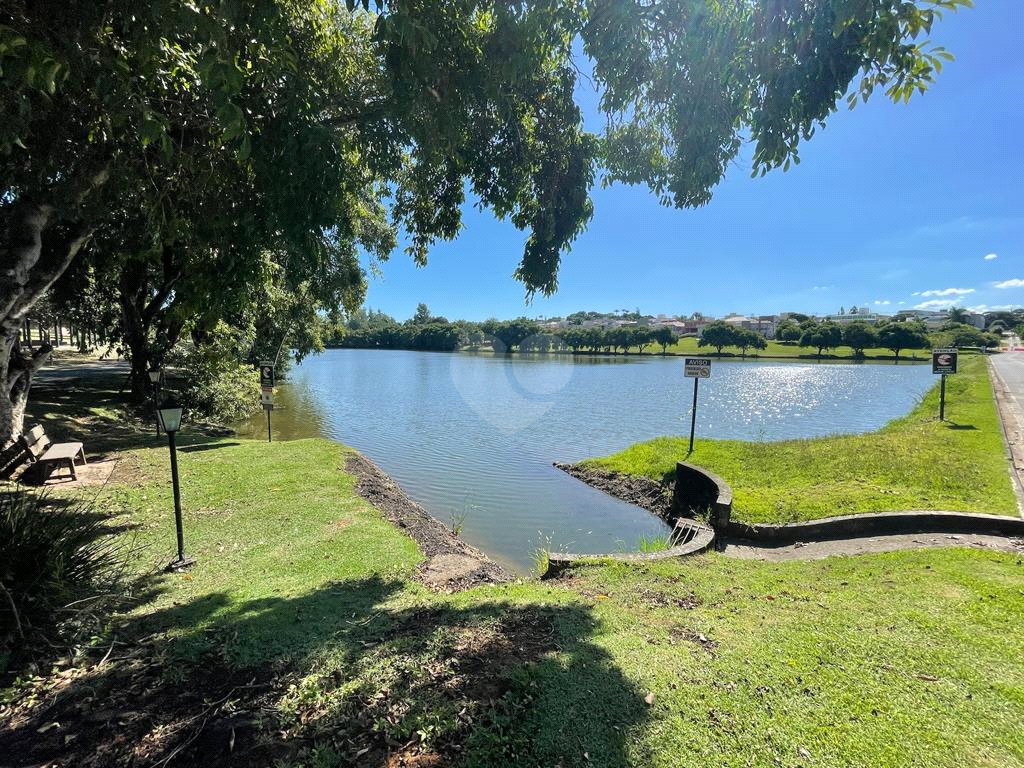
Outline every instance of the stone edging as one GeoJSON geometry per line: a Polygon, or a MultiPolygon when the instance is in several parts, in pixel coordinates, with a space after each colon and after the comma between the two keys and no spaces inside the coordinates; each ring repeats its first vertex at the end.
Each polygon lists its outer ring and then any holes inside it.
{"type": "Polygon", "coordinates": [[[872,513],[840,516],[787,524],[753,524],[730,520],[725,532],[730,536],[754,541],[781,544],[842,538],[854,536],[920,533],[963,533],[992,534],[1006,536],[1024,536],[1024,519],[984,514],[975,514],[947,511],[916,510],[911,511],[872,513]]]}
{"type": "Polygon", "coordinates": [[[700,553],[710,548],[715,538],[714,530],[705,526],[699,526],[697,534],[687,543],[657,552],[639,552],[595,554],[562,553],[550,552],[548,558],[548,566],[540,578],[550,578],[575,563],[599,560],[608,560],[627,563],[637,563],[650,562],[700,553]]]}

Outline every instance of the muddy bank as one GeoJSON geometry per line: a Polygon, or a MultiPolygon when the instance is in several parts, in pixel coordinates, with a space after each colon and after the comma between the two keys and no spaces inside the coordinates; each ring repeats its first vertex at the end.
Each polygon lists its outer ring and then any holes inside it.
{"type": "Polygon", "coordinates": [[[670,511],[672,495],[672,485],[665,485],[645,477],[594,469],[580,465],[554,462],[553,466],[613,497],[647,510],[672,523],[675,518],[670,511]]]}
{"type": "Polygon", "coordinates": [[[427,559],[418,569],[417,576],[418,580],[435,590],[449,592],[458,591],[482,584],[510,582],[516,576],[488,558],[484,553],[472,547],[451,533],[445,526],[407,496],[400,486],[366,457],[357,453],[350,453],[346,460],[346,470],[358,477],[356,492],[383,513],[385,517],[413,538],[427,559]]]}

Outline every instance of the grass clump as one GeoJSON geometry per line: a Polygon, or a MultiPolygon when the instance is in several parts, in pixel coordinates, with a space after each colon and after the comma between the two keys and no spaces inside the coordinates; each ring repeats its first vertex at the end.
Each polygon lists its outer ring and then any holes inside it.
{"type": "Polygon", "coordinates": [[[947,422],[938,421],[938,386],[934,387],[908,415],[893,421],[875,433],[771,442],[701,439],[689,455],[687,437],[664,437],[635,445],[617,454],[584,462],[586,466],[648,477],[665,482],[673,477],[676,461],[687,460],[712,470],[732,486],[734,493],[734,517],[750,522],[792,522],[837,515],[909,509],[933,509],[1013,515],[1018,513],[1008,473],[1002,434],[984,357],[961,355],[960,372],[947,380],[947,422]]]}
{"type": "Polygon", "coordinates": [[[670,548],[670,539],[668,535],[656,536],[650,536],[642,535],[639,540],[639,550],[644,553],[650,553],[664,551],[670,548]]]}
{"type": "Polygon", "coordinates": [[[6,669],[8,659],[30,652],[32,645],[53,640],[84,614],[98,608],[97,599],[112,595],[119,579],[126,554],[126,547],[111,536],[105,515],[95,513],[86,505],[48,497],[42,494],[17,489],[0,492],[0,671],[6,669]]]}

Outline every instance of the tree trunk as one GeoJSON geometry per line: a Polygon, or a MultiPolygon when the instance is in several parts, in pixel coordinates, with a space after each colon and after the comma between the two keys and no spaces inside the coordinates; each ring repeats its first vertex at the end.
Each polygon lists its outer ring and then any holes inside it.
{"type": "MultiPolygon", "coordinates": [[[[32,332],[27,316],[32,307],[66,269],[88,238],[90,232],[85,226],[72,224],[53,232],[55,212],[51,206],[20,202],[12,205],[3,212],[0,240],[0,449],[7,447],[20,435],[23,427],[24,411],[33,374],[48,358],[51,348],[43,343],[32,355],[22,352],[18,343],[19,330],[23,327],[32,332]]],[[[98,184],[106,179],[97,177],[98,184]]]]}
{"type": "Polygon", "coordinates": [[[23,430],[25,410],[32,379],[35,373],[46,361],[49,357],[51,350],[47,345],[42,345],[31,354],[22,351],[18,342],[18,326],[7,329],[0,341],[0,452],[6,449],[17,440],[23,430]]]}
{"type": "Polygon", "coordinates": [[[149,326],[146,320],[144,310],[148,285],[146,280],[145,267],[137,263],[131,262],[125,265],[121,278],[120,293],[120,300],[125,343],[130,351],[131,371],[130,377],[131,389],[131,400],[136,403],[142,403],[148,398],[150,387],[148,376],[150,351],[149,346],[149,326]]]}

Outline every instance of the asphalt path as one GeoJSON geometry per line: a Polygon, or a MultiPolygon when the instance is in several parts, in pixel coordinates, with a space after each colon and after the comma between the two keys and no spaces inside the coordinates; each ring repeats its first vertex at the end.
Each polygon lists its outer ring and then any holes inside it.
{"type": "Polygon", "coordinates": [[[35,380],[49,383],[67,381],[76,379],[117,375],[127,377],[130,372],[130,364],[123,360],[106,360],[91,362],[74,361],[70,363],[59,359],[52,360],[44,365],[34,376],[35,380]]]}
{"type": "Polygon", "coordinates": [[[1001,417],[1012,462],[1019,507],[1024,518],[1024,447],[1024,351],[1005,351],[988,357],[994,376],[994,390],[997,406],[1001,417]]]}

